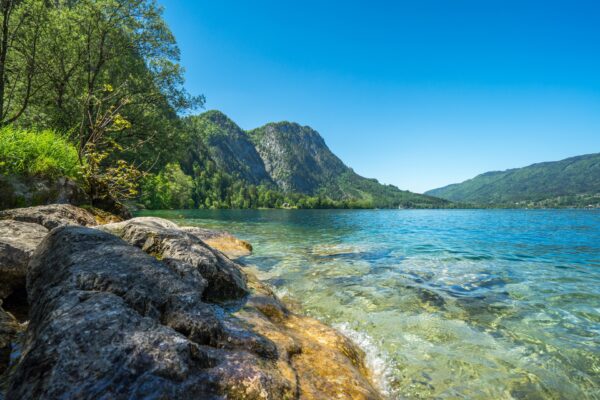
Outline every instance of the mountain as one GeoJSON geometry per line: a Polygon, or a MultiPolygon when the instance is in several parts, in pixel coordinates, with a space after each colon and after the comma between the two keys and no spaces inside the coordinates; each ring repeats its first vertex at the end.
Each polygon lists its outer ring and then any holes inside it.
{"type": "Polygon", "coordinates": [[[246,132],[244,131],[225,115],[218,111],[208,111],[198,116],[188,117],[188,128],[194,138],[190,154],[190,162],[198,161],[199,156],[206,156],[216,164],[216,168],[226,173],[237,177],[251,184],[273,183],[261,158],[246,132]]]}
{"type": "Polygon", "coordinates": [[[444,207],[450,205],[448,201],[401,190],[394,186],[381,184],[374,179],[367,179],[357,174],[347,166],[329,149],[321,135],[310,127],[291,122],[270,123],[250,131],[244,131],[223,113],[213,110],[187,119],[190,134],[189,155],[187,160],[182,161],[182,170],[193,177],[207,170],[233,177],[248,184],[265,186],[284,194],[294,193],[309,196],[319,196],[336,201],[351,201],[374,207],[444,207]]]}
{"type": "Polygon", "coordinates": [[[331,152],[318,132],[306,126],[301,126],[296,123],[281,122],[268,124],[264,126],[250,131],[249,135],[265,165],[266,171],[282,190],[310,194],[316,194],[319,190],[327,185],[349,169],[342,161],[331,152]]]}
{"type": "Polygon", "coordinates": [[[485,173],[463,182],[428,191],[426,194],[458,202],[466,202],[485,205],[502,205],[531,202],[535,205],[544,205],[548,206],[557,205],[572,206],[585,205],[590,201],[597,201],[600,194],[600,153],[596,153],[568,158],[560,161],[538,163],[526,167],[485,173]]]}

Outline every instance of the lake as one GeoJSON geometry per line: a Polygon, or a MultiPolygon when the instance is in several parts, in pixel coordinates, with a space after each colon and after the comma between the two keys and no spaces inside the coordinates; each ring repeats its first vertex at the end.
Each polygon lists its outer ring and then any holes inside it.
{"type": "Polygon", "coordinates": [[[180,224],[224,229],[254,244],[254,254],[241,260],[273,287],[279,296],[301,306],[304,312],[338,328],[366,350],[368,363],[381,389],[392,398],[547,399],[600,399],[600,210],[586,210],[182,210],[178,211],[147,211],[140,214],[169,218],[180,224]]]}

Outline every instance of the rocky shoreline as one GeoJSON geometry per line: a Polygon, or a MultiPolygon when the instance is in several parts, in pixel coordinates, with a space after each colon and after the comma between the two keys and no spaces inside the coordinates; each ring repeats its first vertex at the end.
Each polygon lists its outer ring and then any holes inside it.
{"type": "Polygon", "coordinates": [[[165,399],[381,399],[380,395],[370,382],[364,363],[364,353],[346,337],[316,320],[291,312],[272,292],[234,258],[251,251],[251,246],[229,234],[192,227],[180,227],[168,220],[146,217],[100,224],[112,219],[69,205],[49,205],[0,212],[0,399],[165,399]]]}

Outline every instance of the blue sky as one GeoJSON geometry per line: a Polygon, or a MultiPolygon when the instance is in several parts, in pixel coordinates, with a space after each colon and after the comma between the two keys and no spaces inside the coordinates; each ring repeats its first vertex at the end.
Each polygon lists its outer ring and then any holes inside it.
{"type": "Polygon", "coordinates": [[[600,151],[600,1],[454,0],[372,1],[198,0],[158,0],[165,8],[165,17],[179,42],[188,91],[207,96],[206,109],[220,109],[246,130],[269,122],[287,120],[310,126],[320,132],[333,152],[360,174],[418,192],[464,180],[483,172],[510,168],[600,151]]]}

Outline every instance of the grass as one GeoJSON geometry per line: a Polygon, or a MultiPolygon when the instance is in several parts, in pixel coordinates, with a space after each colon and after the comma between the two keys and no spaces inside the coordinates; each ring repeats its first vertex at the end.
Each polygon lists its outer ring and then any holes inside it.
{"type": "Polygon", "coordinates": [[[80,167],[76,148],[66,137],[52,130],[43,130],[39,131],[19,129],[12,126],[0,127],[0,174],[11,175],[39,176],[50,178],[64,177],[75,178],[79,177],[80,167]]]}

